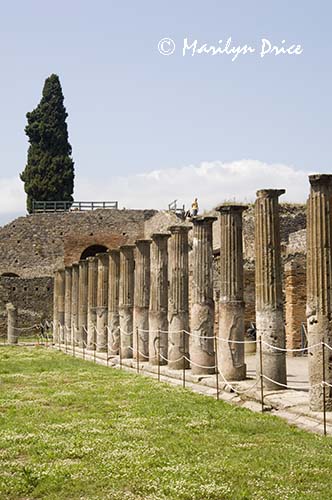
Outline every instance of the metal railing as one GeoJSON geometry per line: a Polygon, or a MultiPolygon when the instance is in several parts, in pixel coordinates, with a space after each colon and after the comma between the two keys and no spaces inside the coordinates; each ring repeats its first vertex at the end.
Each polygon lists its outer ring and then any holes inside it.
{"type": "Polygon", "coordinates": [[[32,213],[58,212],[75,211],[79,211],[101,209],[118,209],[118,201],[35,201],[34,199],[32,206],[32,213]]]}
{"type": "Polygon", "coordinates": [[[177,201],[179,200],[173,200],[168,206],[168,211],[172,211],[179,215],[184,216],[185,212],[185,206],[183,203],[182,207],[178,207],[177,205],[177,201]]]}

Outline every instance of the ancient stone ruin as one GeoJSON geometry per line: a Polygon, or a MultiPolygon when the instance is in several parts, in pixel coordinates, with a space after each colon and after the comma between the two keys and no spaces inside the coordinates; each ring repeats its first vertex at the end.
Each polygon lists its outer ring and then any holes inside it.
{"type": "Polygon", "coordinates": [[[172,370],[191,370],[194,375],[204,376],[218,371],[225,380],[238,381],[246,379],[246,355],[250,342],[258,346],[256,375],[268,391],[287,388],[286,352],[291,356],[303,354],[308,345],[310,404],[312,410],[332,409],[331,301],[332,277],[332,175],[316,175],[310,177],[310,194],[307,207],[279,204],[279,198],[285,191],[281,189],[262,189],[258,191],[254,206],[222,204],[210,213],[184,220],[177,213],[167,212],[122,210],[99,210],[89,213],[39,214],[19,219],[0,230],[0,246],[8,248],[18,237],[16,247],[23,246],[19,259],[1,257],[0,300],[14,304],[7,307],[11,342],[15,342],[13,324],[23,326],[26,318],[22,312],[22,301],[14,293],[20,281],[44,279],[47,287],[43,302],[47,304],[46,313],[32,293],[30,305],[41,321],[53,317],[53,342],[127,359],[131,358],[157,366],[166,365],[172,370]],[[33,227],[32,242],[26,243],[24,237],[33,227]],[[256,343],[253,328],[247,332],[253,322],[256,329],[256,343]],[[12,290],[4,288],[8,282],[13,284],[12,290]],[[54,285],[50,277],[54,271],[54,285]]]}

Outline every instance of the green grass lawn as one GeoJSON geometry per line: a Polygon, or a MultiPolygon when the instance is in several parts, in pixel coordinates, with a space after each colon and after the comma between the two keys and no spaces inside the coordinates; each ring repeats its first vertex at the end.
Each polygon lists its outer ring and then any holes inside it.
{"type": "Polygon", "coordinates": [[[96,499],[141,500],[174,499],[188,500],[285,499],[332,499],[332,439],[307,433],[290,426],[276,417],[258,414],[140,376],[78,360],[59,352],[39,347],[0,347],[0,499],[96,499]]]}

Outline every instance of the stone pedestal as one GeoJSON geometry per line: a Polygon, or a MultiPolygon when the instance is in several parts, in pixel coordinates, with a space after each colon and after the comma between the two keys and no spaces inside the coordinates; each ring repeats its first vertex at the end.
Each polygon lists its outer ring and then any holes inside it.
{"type": "Polygon", "coordinates": [[[91,350],[96,350],[96,338],[97,316],[96,308],[97,306],[97,286],[98,266],[97,257],[88,257],[88,301],[87,322],[88,326],[87,331],[87,348],[91,350]]]}
{"type": "Polygon", "coordinates": [[[18,344],[19,332],[17,328],[17,310],[15,306],[11,303],[7,303],[6,305],[7,315],[7,338],[8,344],[13,345],[18,344]]]}
{"type": "Polygon", "coordinates": [[[97,253],[98,267],[97,302],[97,335],[96,348],[98,352],[107,352],[107,319],[108,297],[109,266],[109,258],[108,253],[97,253]]]}
{"type": "Polygon", "coordinates": [[[135,259],[135,277],[134,300],[134,307],[133,322],[134,326],[133,331],[133,357],[146,362],[149,358],[149,308],[150,286],[150,250],[151,240],[136,240],[135,259]]]}
{"type": "Polygon", "coordinates": [[[120,342],[120,338],[119,307],[119,290],[120,268],[120,251],[117,249],[111,249],[109,252],[109,282],[108,305],[108,344],[109,354],[114,355],[119,354],[120,342]]]}
{"type": "Polygon", "coordinates": [[[119,310],[120,332],[121,342],[120,340],[121,358],[133,358],[133,315],[134,293],[134,251],[135,245],[125,245],[120,247],[120,271],[119,294],[119,310]]]}
{"type": "MultiPolygon", "coordinates": [[[[274,347],[285,348],[285,333],[283,312],[282,282],[280,244],[279,209],[278,197],[286,191],[270,189],[258,191],[255,206],[255,249],[256,261],[255,265],[256,273],[256,317],[257,339],[262,338],[263,367],[263,375],[281,384],[286,384],[286,353],[272,348],[274,347]]],[[[264,378],[264,386],[271,391],[285,388],[264,378]]],[[[259,351],[257,357],[257,374],[259,375],[259,351]]]]}
{"type": "Polygon", "coordinates": [[[64,325],[65,343],[71,343],[71,317],[72,295],[72,267],[66,266],[65,269],[65,302],[64,321],[64,325]]]}
{"type": "Polygon", "coordinates": [[[193,219],[193,266],[192,289],[191,326],[191,331],[192,335],[189,340],[191,367],[193,374],[205,374],[214,373],[215,369],[214,334],[214,313],[213,284],[212,267],[213,263],[212,242],[212,225],[216,218],[214,217],[197,217],[193,219]]]}
{"type": "Polygon", "coordinates": [[[169,278],[170,282],[169,295],[169,337],[168,364],[171,369],[178,369],[189,368],[189,362],[183,357],[189,358],[189,337],[187,332],[189,331],[189,315],[188,282],[189,273],[188,264],[188,233],[190,229],[188,226],[178,226],[170,226],[171,237],[169,241],[169,278]]]}
{"type": "Polygon", "coordinates": [[[64,319],[65,319],[65,269],[61,269],[57,271],[57,280],[58,282],[57,287],[58,303],[58,307],[57,309],[58,315],[59,335],[61,343],[64,343],[65,327],[64,319]]]}
{"type": "MultiPolygon", "coordinates": [[[[307,311],[308,345],[320,344],[308,352],[310,390],[309,392],[310,406],[311,411],[323,411],[323,389],[320,384],[323,380],[323,355],[322,342],[332,346],[332,222],[332,175],[317,174],[309,176],[310,186],[310,193],[307,205],[307,311]]],[[[325,346],[325,381],[332,385],[332,351],[325,346]]],[[[325,385],[325,398],[327,411],[332,411],[332,388],[325,385]]]]}
{"type": "Polygon", "coordinates": [[[154,365],[158,364],[163,365],[167,363],[168,349],[168,320],[167,316],[168,312],[168,240],[171,234],[163,233],[156,233],[151,235],[152,241],[150,252],[150,263],[151,267],[150,286],[149,326],[149,362],[154,365]],[[158,350],[160,355],[158,360],[158,350]]]}
{"type": "Polygon", "coordinates": [[[77,343],[79,347],[86,347],[87,335],[87,312],[88,278],[88,260],[79,260],[79,287],[78,310],[78,318],[77,339],[77,343]]]}
{"type": "Polygon", "coordinates": [[[248,207],[241,205],[220,205],[217,209],[220,213],[220,281],[219,322],[218,345],[218,369],[227,380],[243,380],[246,376],[246,367],[244,359],[244,341],[244,285],[243,262],[242,219],[242,213],[248,207]]]}
{"type": "Polygon", "coordinates": [[[71,317],[71,322],[72,340],[73,344],[77,344],[78,330],[78,321],[79,293],[78,295],[79,287],[79,263],[72,263],[72,294],[71,317]]]}

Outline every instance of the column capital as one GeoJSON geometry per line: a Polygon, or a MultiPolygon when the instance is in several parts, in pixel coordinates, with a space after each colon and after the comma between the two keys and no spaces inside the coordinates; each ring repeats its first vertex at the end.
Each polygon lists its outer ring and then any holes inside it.
{"type": "Polygon", "coordinates": [[[120,249],[118,248],[114,248],[112,249],[108,249],[106,253],[108,253],[110,255],[119,255],[120,251],[120,249]]]}
{"type": "Polygon", "coordinates": [[[126,245],[121,245],[119,248],[120,251],[127,250],[132,250],[136,247],[135,246],[134,244],[124,244],[126,245]]]}
{"type": "Polygon", "coordinates": [[[241,213],[249,208],[248,207],[247,205],[235,204],[220,204],[214,209],[217,211],[221,213],[241,213]]]}
{"type": "Polygon", "coordinates": [[[309,175],[309,180],[310,184],[312,187],[319,186],[321,187],[325,185],[327,186],[331,186],[332,184],[332,174],[311,174],[313,175],[309,175]]]}
{"type": "Polygon", "coordinates": [[[191,227],[190,226],[182,225],[173,225],[169,227],[168,226],[168,231],[169,231],[173,234],[183,234],[188,233],[191,229],[191,227]]]}
{"type": "Polygon", "coordinates": [[[136,240],[135,241],[135,245],[138,246],[150,245],[152,243],[151,239],[138,239],[136,240]]]}
{"type": "Polygon", "coordinates": [[[102,253],[97,253],[95,257],[97,258],[97,260],[104,264],[107,263],[109,256],[109,254],[105,252],[100,252],[102,253]]]}
{"type": "Polygon", "coordinates": [[[284,189],[261,189],[256,192],[257,199],[258,198],[277,198],[282,195],[285,194],[286,190],[284,189]]]}
{"type": "Polygon", "coordinates": [[[195,225],[211,224],[218,219],[217,217],[213,216],[195,216],[197,217],[192,217],[192,219],[191,219],[194,225],[195,225]]]}
{"type": "Polygon", "coordinates": [[[171,236],[171,234],[169,233],[153,233],[152,235],[151,233],[151,238],[153,241],[158,240],[168,240],[171,236]]]}
{"type": "Polygon", "coordinates": [[[96,256],[90,256],[85,259],[89,262],[94,262],[96,260],[96,256]]]}

